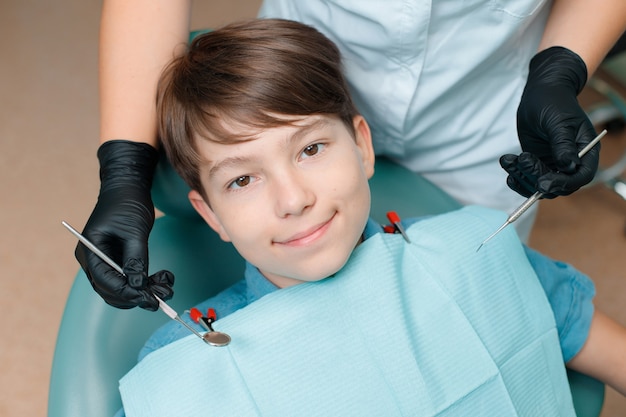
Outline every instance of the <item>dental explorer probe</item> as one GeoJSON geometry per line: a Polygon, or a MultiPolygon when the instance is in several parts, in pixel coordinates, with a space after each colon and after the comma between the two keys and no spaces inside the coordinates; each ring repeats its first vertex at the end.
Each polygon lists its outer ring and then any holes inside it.
{"type": "MultiPolygon", "coordinates": [[[[507,226],[515,221],[523,214],[537,201],[544,195],[541,192],[537,191],[515,210],[507,219],[504,224],[480,244],[476,251],[477,252],[489,241],[505,228],[507,226]]],[[[608,131],[605,129],[589,143],[578,153],[578,157],[581,158],[603,138],[608,131]]]]}
{"type": "MultiPolygon", "coordinates": [[[[61,223],[83,244],[112,268],[122,275],[125,276],[122,268],[91,242],[70,225],[64,221],[61,223]]],[[[157,296],[153,294],[153,295],[157,300],[162,311],[172,319],[180,323],[201,339],[207,343],[209,343],[199,332],[194,329],[183,320],[180,317],[173,308],[172,308],[157,296]]]]}

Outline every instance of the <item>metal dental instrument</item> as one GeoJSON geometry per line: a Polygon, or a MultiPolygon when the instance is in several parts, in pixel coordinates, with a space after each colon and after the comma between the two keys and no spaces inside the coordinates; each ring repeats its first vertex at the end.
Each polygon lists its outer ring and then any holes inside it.
{"type": "MultiPolygon", "coordinates": [[[[537,191],[515,210],[507,219],[504,224],[480,244],[476,251],[477,252],[489,241],[505,228],[507,226],[515,221],[523,214],[537,201],[541,198],[543,194],[537,191]]],[[[581,158],[603,138],[608,131],[605,129],[588,144],[578,153],[578,157],[581,158]]]]}
{"type": "Polygon", "coordinates": [[[207,331],[203,337],[206,342],[214,346],[225,346],[229,344],[231,340],[230,336],[224,333],[213,330],[212,324],[216,321],[217,317],[214,308],[209,308],[206,317],[198,309],[194,307],[189,312],[190,317],[193,321],[202,325],[207,331]]]}
{"type": "MultiPolygon", "coordinates": [[[[75,229],[63,220],[62,224],[83,244],[96,255],[115,270],[122,275],[125,276],[122,268],[118,265],[109,257],[75,229]]],[[[173,308],[172,308],[157,296],[153,294],[159,303],[159,306],[162,311],[172,319],[180,323],[201,339],[209,344],[211,343],[202,336],[199,332],[194,329],[183,320],[180,317],[173,308]]]]}
{"type": "Polygon", "coordinates": [[[391,211],[386,213],[388,219],[397,230],[400,233],[407,243],[411,243],[411,242],[404,228],[401,223],[399,215],[394,211],[391,211]]]}

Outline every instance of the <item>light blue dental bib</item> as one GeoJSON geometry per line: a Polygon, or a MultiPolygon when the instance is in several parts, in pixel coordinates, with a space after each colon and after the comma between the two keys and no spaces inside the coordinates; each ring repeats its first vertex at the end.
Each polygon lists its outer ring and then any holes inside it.
{"type": "Polygon", "coordinates": [[[151,353],[119,382],[126,416],[281,416],[575,416],[553,316],[545,295],[512,227],[507,229],[477,253],[477,245],[506,219],[502,213],[472,206],[461,210],[418,222],[407,230],[412,243],[406,243],[400,235],[379,234],[369,239],[356,249],[346,266],[332,278],[277,291],[216,322],[214,328],[232,335],[229,347],[210,347],[192,335],[151,353]]]}

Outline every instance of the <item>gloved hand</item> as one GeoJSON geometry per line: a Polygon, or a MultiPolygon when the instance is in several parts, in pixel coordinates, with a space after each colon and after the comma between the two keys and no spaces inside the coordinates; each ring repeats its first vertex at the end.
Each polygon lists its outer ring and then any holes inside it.
{"type": "Polygon", "coordinates": [[[592,123],[577,101],[577,96],[583,88],[587,80],[587,71],[585,63],[577,54],[563,47],[551,47],[535,55],[530,63],[528,78],[517,113],[517,130],[523,153],[518,156],[510,154],[504,155],[500,158],[500,164],[509,174],[507,181],[509,187],[523,196],[527,197],[539,190],[547,199],[570,194],[591,181],[597,171],[600,148],[599,144],[587,153],[582,159],[577,156],[578,152],[596,136],[592,123]]]}
{"type": "Polygon", "coordinates": [[[137,306],[153,311],[158,309],[158,301],[154,298],[153,293],[165,300],[172,297],[174,278],[173,273],[163,270],[148,277],[148,237],[154,223],[154,208],[151,197],[151,186],[155,168],[158,161],[158,151],[148,144],[121,140],[112,140],[101,145],[98,152],[101,186],[97,203],[83,231],[83,235],[124,269],[125,277],[118,273],[79,242],[74,253],[93,287],[108,304],[120,308],[131,308],[137,306]]]}

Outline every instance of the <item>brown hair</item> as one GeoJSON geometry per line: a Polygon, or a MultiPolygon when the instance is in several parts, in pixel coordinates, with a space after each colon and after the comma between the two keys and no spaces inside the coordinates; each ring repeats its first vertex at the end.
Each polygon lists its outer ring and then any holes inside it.
{"type": "Polygon", "coordinates": [[[341,55],[334,43],[312,27],[297,22],[279,19],[256,19],[228,25],[218,30],[201,35],[194,40],[183,55],[174,59],[164,71],[159,82],[157,100],[160,137],[171,163],[191,188],[204,194],[199,175],[199,165],[203,161],[197,150],[196,141],[202,139],[226,143],[254,139],[250,137],[235,137],[227,128],[232,123],[258,129],[270,128],[288,124],[284,116],[307,116],[317,114],[338,116],[354,136],[353,119],[357,113],[341,70],[341,55]]]}

